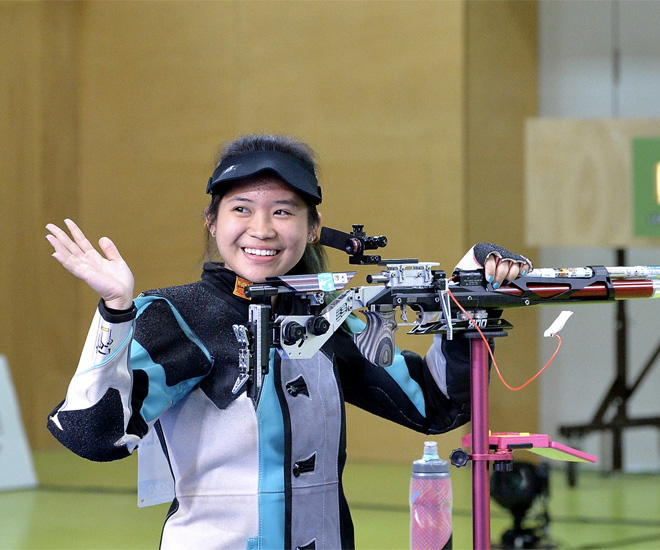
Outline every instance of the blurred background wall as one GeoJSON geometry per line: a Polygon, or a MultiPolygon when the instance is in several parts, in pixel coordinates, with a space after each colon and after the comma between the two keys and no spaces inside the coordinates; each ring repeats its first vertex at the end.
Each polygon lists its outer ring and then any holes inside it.
{"type": "MultiPolygon", "coordinates": [[[[386,234],[390,242],[384,257],[419,257],[450,270],[474,241],[488,240],[533,257],[537,252],[524,245],[522,232],[523,134],[525,118],[537,115],[537,2],[449,0],[445,1],[313,2],[302,1],[142,2],[0,2],[0,244],[0,353],[7,355],[32,448],[46,449],[57,445],[45,428],[47,414],[64,396],[98,298],[57,264],[45,239],[45,223],[75,219],[94,243],[105,234],[113,239],[135,273],[138,290],[193,281],[200,273],[204,234],[201,213],[206,203],[205,187],[219,143],[247,132],[291,133],[310,143],[320,156],[325,201],[321,207],[326,225],[348,231],[352,223],[363,223],[369,234],[386,234]]],[[[424,438],[350,408],[349,457],[400,460],[416,456],[424,438]]],[[[537,371],[536,312],[508,315],[517,327],[510,337],[498,341],[498,359],[515,385],[537,371]]],[[[538,394],[535,388],[513,395],[494,382],[491,407],[493,430],[536,431],[538,394]]],[[[401,336],[398,345],[424,353],[429,340],[401,336]]],[[[438,439],[446,451],[459,446],[459,432],[438,439]]],[[[346,259],[338,253],[331,256],[334,270],[346,269],[346,259]]],[[[362,269],[356,280],[361,284],[370,269],[362,269]]]]}
{"type": "MultiPolygon", "coordinates": [[[[539,5],[539,116],[542,120],[577,121],[595,127],[599,120],[627,120],[655,126],[656,134],[649,134],[640,126],[636,135],[658,135],[660,119],[660,36],[657,23],[660,19],[660,3],[656,0],[617,0],[560,2],[544,0],[539,5]]],[[[565,344],[555,363],[540,380],[540,430],[560,439],[559,427],[589,424],[618,375],[617,327],[621,325],[614,305],[577,306],[567,328],[565,344]]],[[[609,173],[608,160],[595,140],[584,139],[584,154],[572,178],[595,183],[591,193],[583,194],[584,187],[560,199],[567,206],[580,200],[585,206],[582,222],[592,238],[586,239],[577,234],[573,246],[560,246],[553,236],[553,227],[547,227],[546,246],[540,247],[537,263],[548,266],[617,265],[619,250],[628,265],[660,265],[659,239],[642,246],[633,241],[615,246],[607,231],[593,231],[605,214],[612,227],[630,225],[631,214],[627,209],[631,167],[618,178],[609,173]]],[[[599,457],[597,468],[641,472],[660,471],[660,432],[656,424],[623,429],[620,443],[614,442],[612,430],[591,432],[578,443],[582,448],[599,457]]],[[[658,347],[660,316],[657,300],[625,301],[623,321],[627,334],[624,355],[625,387],[631,388],[658,347]]],[[[612,426],[622,412],[630,419],[659,418],[660,367],[657,360],[627,402],[615,398],[603,417],[612,426]]],[[[542,308],[539,313],[540,330],[546,328],[558,313],[557,308],[542,308]]],[[[556,345],[540,337],[541,357],[548,357],[556,345]]],[[[550,169],[561,173],[565,160],[558,158],[550,169]]],[[[619,138],[616,132],[602,134],[614,144],[619,138]]],[[[619,396],[626,395],[623,384],[618,384],[619,396]]]]}

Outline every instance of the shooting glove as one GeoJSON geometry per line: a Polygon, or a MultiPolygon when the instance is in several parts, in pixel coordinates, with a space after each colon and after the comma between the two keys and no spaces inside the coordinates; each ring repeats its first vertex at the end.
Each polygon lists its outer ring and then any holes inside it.
{"type": "Polygon", "coordinates": [[[458,263],[455,269],[468,270],[473,270],[483,268],[488,257],[494,255],[503,260],[509,260],[520,264],[527,263],[530,267],[530,272],[533,268],[533,264],[527,257],[513,253],[502,247],[492,244],[483,242],[474,245],[458,263]]]}

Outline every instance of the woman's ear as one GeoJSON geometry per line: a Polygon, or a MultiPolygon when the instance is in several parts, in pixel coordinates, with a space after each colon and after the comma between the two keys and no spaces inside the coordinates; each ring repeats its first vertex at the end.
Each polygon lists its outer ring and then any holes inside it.
{"type": "Polygon", "coordinates": [[[322,216],[320,212],[318,214],[318,219],[317,223],[311,226],[309,231],[308,242],[311,244],[318,243],[320,239],[320,236],[322,224],[322,216]]]}
{"type": "Polygon", "coordinates": [[[209,215],[208,213],[205,218],[205,225],[207,230],[208,230],[212,237],[215,237],[216,231],[216,230],[213,224],[209,215]]]}

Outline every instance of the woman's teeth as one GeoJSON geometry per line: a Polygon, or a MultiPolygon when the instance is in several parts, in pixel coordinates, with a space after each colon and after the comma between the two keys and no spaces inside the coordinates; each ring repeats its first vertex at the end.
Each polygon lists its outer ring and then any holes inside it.
{"type": "Polygon", "coordinates": [[[249,254],[253,255],[262,256],[273,256],[277,254],[277,250],[264,250],[260,249],[244,248],[244,251],[249,254]]]}

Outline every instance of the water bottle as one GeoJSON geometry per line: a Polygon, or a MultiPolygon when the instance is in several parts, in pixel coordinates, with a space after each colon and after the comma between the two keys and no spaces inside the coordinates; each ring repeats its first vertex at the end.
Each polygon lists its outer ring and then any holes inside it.
{"type": "Polygon", "coordinates": [[[439,458],[437,446],[437,442],[425,442],[423,458],[413,461],[410,491],[410,532],[411,550],[435,550],[452,548],[452,492],[450,476],[450,466],[448,462],[439,458]]]}

